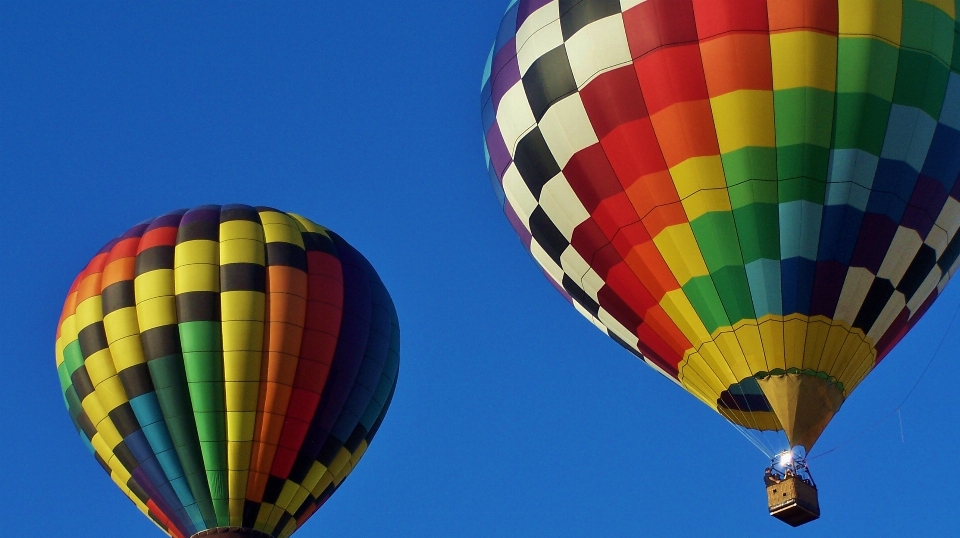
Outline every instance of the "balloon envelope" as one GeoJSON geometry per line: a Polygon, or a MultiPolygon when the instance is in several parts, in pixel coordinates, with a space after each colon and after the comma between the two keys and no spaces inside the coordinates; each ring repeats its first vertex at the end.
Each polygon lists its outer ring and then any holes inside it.
{"type": "Polygon", "coordinates": [[[106,245],[77,277],[68,294],[56,334],[57,367],[68,411],[89,450],[133,503],[171,536],[186,537],[211,528],[244,527],[278,538],[291,535],[332,494],[365,453],[389,406],[396,384],[399,362],[399,327],[393,302],[370,263],[338,235],[299,216],[268,208],[228,205],[177,211],[139,224],[106,245]]]}
{"type": "Polygon", "coordinates": [[[481,97],[485,148],[493,187],[514,229],[551,282],[585,316],[615,340],[737,425],[754,430],[784,430],[791,444],[810,448],[844,400],[924,313],[956,270],[960,219],[960,53],[954,0],[559,0],[511,1],[485,69],[481,97]]]}

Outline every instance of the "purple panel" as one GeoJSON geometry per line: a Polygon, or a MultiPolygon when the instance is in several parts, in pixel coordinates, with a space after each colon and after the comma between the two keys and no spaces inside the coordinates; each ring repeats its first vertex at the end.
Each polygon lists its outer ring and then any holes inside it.
{"type": "Polygon", "coordinates": [[[131,228],[126,232],[119,238],[120,240],[127,239],[135,237],[142,237],[149,225],[151,221],[146,221],[131,228]]]}
{"type": "Polygon", "coordinates": [[[864,218],[850,264],[850,266],[863,267],[876,274],[881,265],[898,227],[897,223],[884,214],[866,213],[864,218]]]}
{"type": "Polygon", "coordinates": [[[502,184],[502,177],[512,160],[496,121],[493,126],[488,132],[486,138],[487,149],[494,169],[502,184]]]}
{"type": "Polygon", "coordinates": [[[209,205],[192,209],[185,213],[180,223],[181,226],[200,221],[219,223],[220,215],[220,206],[216,205],[209,205]]]}
{"type": "MultiPolygon", "coordinates": [[[[515,51],[511,55],[501,58],[499,54],[495,59],[495,66],[498,70],[494,71],[492,87],[492,97],[495,109],[499,109],[499,104],[504,94],[514,86],[520,82],[521,77],[518,62],[515,51]]],[[[503,49],[503,51],[510,51],[513,49],[508,47],[503,49]]]]}
{"type": "Polygon", "coordinates": [[[810,316],[822,315],[833,319],[843,286],[848,267],[836,261],[821,261],[816,263],[813,291],[810,307],[810,316]]]}
{"type": "Polygon", "coordinates": [[[531,14],[552,1],[553,0],[520,0],[517,15],[516,29],[519,29],[528,17],[531,14]]]}
{"type": "Polygon", "coordinates": [[[151,222],[144,233],[158,228],[167,227],[178,227],[182,217],[186,213],[187,209],[181,209],[158,217],[151,222]]]}
{"type": "Polygon", "coordinates": [[[946,201],[947,193],[942,183],[934,179],[921,175],[918,179],[916,186],[901,221],[901,226],[917,230],[921,237],[926,237],[933,226],[946,201]]]}
{"type": "Polygon", "coordinates": [[[97,253],[97,255],[103,254],[109,252],[120,240],[120,238],[115,238],[110,241],[103,246],[97,253]]]}
{"type": "Polygon", "coordinates": [[[508,220],[527,250],[529,251],[532,238],[531,234],[523,224],[520,218],[507,200],[503,208],[508,220]]]}

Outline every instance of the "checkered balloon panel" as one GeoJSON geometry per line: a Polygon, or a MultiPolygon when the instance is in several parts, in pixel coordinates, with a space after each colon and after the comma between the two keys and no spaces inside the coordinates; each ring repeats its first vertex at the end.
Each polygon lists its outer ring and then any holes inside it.
{"type": "Polygon", "coordinates": [[[759,393],[752,403],[744,381],[785,374],[816,376],[848,395],[924,314],[958,266],[960,215],[960,42],[954,0],[522,0],[511,2],[502,21],[483,78],[481,102],[486,155],[493,187],[513,228],[549,280],[588,319],[628,350],[734,422],[753,430],[780,429],[759,393]]]}

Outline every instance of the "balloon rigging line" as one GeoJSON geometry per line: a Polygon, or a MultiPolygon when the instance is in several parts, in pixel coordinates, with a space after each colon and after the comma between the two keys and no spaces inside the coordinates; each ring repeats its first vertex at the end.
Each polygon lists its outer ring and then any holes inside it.
{"type": "MultiPolygon", "coordinates": [[[[948,325],[930,359],[916,381],[907,393],[899,405],[872,424],[868,426],[855,435],[830,449],[824,452],[808,458],[810,460],[819,458],[833,452],[851,442],[858,439],[879,425],[895,413],[899,414],[901,409],[914,392],[928,371],[938,355],[947,336],[950,333],[960,311],[960,300],[958,302],[950,322],[948,325]]],[[[903,443],[902,421],[902,417],[900,422],[901,434],[901,439],[903,443]]]]}

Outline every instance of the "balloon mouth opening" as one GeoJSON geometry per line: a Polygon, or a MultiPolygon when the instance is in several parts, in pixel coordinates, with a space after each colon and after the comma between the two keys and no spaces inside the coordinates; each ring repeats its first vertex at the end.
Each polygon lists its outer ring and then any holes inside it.
{"type": "Polygon", "coordinates": [[[253,529],[241,527],[218,527],[201,531],[191,536],[191,538],[216,537],[219,538],[274,538],[274,536],[265,532],[253,529]]]}

